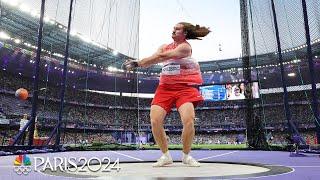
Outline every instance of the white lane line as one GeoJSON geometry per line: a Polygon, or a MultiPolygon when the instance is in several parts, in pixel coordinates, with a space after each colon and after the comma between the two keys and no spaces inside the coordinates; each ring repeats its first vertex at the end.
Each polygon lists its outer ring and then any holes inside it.
{"type": "Polygon", "coordinates": [[[197,160],[199,161],[212,158],[217,157],[218,157],[230,154],[238,152],[239,151],[232,151],[230,152],[221,154],[207,157],[199,159],[197,160]]]}
{"type": "Polygon", "coordinates": [[[144,161],[144,160],[137,158],[136,158],[132,156],[121,153],[114,151],[110,151],[116,154],[118,154],[126,157],[140,161],[144,161]]]}

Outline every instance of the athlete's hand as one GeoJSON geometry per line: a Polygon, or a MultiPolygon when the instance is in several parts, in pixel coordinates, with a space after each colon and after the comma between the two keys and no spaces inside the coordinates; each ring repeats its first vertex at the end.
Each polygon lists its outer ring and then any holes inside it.
{"type": "Polygon", "coordinates": [[[128,70],[128,71],[133,70],[138,67],[139,67],[138,61],[134,60],[127,60],[123,65],[123,69],[128,70]]]}

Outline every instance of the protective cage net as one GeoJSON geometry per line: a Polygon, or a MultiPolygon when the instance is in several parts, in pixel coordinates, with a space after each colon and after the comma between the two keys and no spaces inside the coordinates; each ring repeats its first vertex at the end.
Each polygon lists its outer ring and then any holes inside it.
{"type": "MultiPolygon", "coordinates": [[[[121,65],[126,59],[138,57],[138,35],[140,2],[132,0],[101,0],[97,1],[89,0],[74,0],[71,18],[71,25],[66,86],[62,116],[60,145],[76,146],[85,144],[104,143],[112,144],[117,143],[135,143],[139,133],[140,121],[138,117],[138,100],[134,97],[123,97],[122,93],[137,92],[137,73],[121,71],[121,65]],[[102,92],[119,92],[109,94],[102,92]],[[122,90],[126,87],[126,91],[122,90]]],[[[0,51],[1,61],[0,81],[1,85],[1,145],[11,145],[16,136],[25,124],[21,120],[26,113],[27,119],[31,118],[33,86],[39,23],[41,5],[41,1],[28,0],[26,1],[19,1],[15,4],[8,1],[1,1],[1,13],[0,24],[2,36],[6,36],[10,38],[1,38],[1,47],[0,51]],[[15,97],[15,91],[20,88],[26,88],[29,93],[29,97],[26,101],[15,97]]],[[[64,60],[67,38],[67,32],[70,1],[52,0],[45,2],[45,9],[42,42],[42,50],[39,69],[40,69],[38,85],[39,98],[37,102],[37,117],[34,135],[34,145],[42,145],[47,142],[51,134],[53,135],[49,145],[55,144],[57,130],[53,131],[58,123],[60,107],[60,98],[63,81],[64,60]]],[[[28,145],[28,129],[22,136],[17,144],[22,145],[28,145]]],[[[148,99],[146,103],[150,103],[148,99]]]]}
{"type": "MultiPolygon", "coordinates": [[[[62,117],[60,144],[70,147],[84,147],[88,144],[88,149],[100,149],[103,144],[130,144],[153,143],[149,114],[151,99],[128,97],[134,93],[146,92],[153,93],[156,87],[159,74],[149,69],[137,72],[126,72],[121,69],[122,63],[129,58],[138,58],[139,36],[139,20],[140,2],[136,0],[74,0],[72,14],[66,87],[62,117]]],[[[251,75],[253,81],[259,81],[260,98],[253,100],[252,115],[255,120],[259,119],[263,124],[246,124],[248,110],[244,100],[205,102],[196,109],[195,129],[196,128],[195,144],[217,144],[246,143],[248,128],[253,128],[267,139],[268,143],[284,145],[290,143],[288,124],[284,107],[282,81],[277,51],[277,45],[271,5],[271,0],[247,0],[247,6],[249,38],[251,75]]],[[[33,83],[41,1],[27,0],[14,5],[8,1],[0,1],[1,12],[0,23],[0,67],[0,113],[1,145],[10,145],[23,126],[25,121],[20,121],[26,113],[29,120],[32,106],[33,83]],[[21,87],[29,91],[30,97],[24,101],[15,97],[15,91],[21,87]]],[[[317,122],[312,111],[311,102],[312,101],[309,68],[307,57],[306,42],[301,0],[280,0],[275,2],[284,66],[284,76],[287,83],[291,121],[307,144],[316,144],[317,122]]],[[[51,0],[46,1],[41,53],[37,109],[37,119],[34,137],[34,145],[41,145],[47,141],[57,124],[60,107],[60,90],[61,90],[70,1],[51,0]]],[[[317,95],[320,96],[319,89],[320,74],[319,45],[320,30],[318,0],[309,0],[307,5],[313,56],[315,63],[315,78],[317,85],[317,95]]],[[[229,64],[235,64],[234,68],[224,65],[214,70],[203,73],[205,83],[224,83],[244,81],[241,60],[237,58],[229,64]]],[[[174,110],[166,117],[165,126],[170,144],[181,144],[180,136],[182,127],[178,111],[174,110]]],[[[27,144],[28,130],[17,144],[27,144]]],[[[55,144],[55,133],[49,144],[55,144]]],[[[216,67],[214,62],[209,67],[216,67]]]]}
{"type": "MultiPolygon", "coordinates": [[[[284,105],[283,80],[285,80],[288,93],[288,97],[289,105],[287,111],[291,114],[290,123],[296,127],[296,131],[302,138],[306,144],[318,144],[317,139],[317,130],[319,133],[319,124],[312,110],[312,100],[310,74],[308,61],[304,19],[301,0],[286,0],[274,1],[283,60],[284,72],[284,79],[281,77],[280,64],[279,60],[274,19],[272,8],[272,1],[247,0],[249,38],[251,57],[250,62],[253,66],[252,77],[259,81],[261,97],[254,107],[254,111],[262,121],[267,139],[270,144],[286,144],[292,142],[292,130],[289,128],[284,105]]],[[[320,34],[318,0],[306,1],[312,49],[312,57],[315,63],[315,74],[314,78],[317,85],[317,96],[319,97],[320,66],[319,53],[319,40],[320,34]]]]}

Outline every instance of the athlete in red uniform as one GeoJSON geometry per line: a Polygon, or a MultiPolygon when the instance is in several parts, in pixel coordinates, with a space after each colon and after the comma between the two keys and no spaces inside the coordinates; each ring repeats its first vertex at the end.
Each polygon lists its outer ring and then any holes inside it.
{"type": "Polygon", "coordinates": [[[198,39],[207,35],[210,31],[208,28],[197,25],[195,26],[189,23],[181,22],[174,26],[172,37],[174,42],[168,45],[162,45],[155,54],[149,57],[136,61],[131,60],[124,63],[127,70],[131,70],[137,67],[147,67],[154,64],[162,62],[164,65],[161,72],[159,85],[155,93],[155,96],[152,102],[150,115],[153,135],[155,140],[163,154],[153,165],[155,167],[160,167],[174,163],[173,162],[168,150],[168,143],[166,139],[166,134],[163,127],[164,120],[166,116],[171,110],[174,104],[179,112],[183,126],[182,136],[183,152],[182,162],[187,165],[196,167],[201,165],[194,158],[189,155],[195,131],[194,126],[195,112],[195,108],[199,102],[204,101],[198,89],[193,86],[202,84],[202,80],[199,63],[191,57],[192,53],[192,49],[190,45],[186,40],[191,39],[198,39]]]}

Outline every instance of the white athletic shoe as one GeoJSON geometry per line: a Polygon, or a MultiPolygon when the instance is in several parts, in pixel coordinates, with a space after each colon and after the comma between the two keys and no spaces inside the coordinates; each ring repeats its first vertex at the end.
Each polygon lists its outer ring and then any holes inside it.
{"type": "Polygon", "coordinates": [[[184,155],[182,159],[182,163],[185,164],[190,167],[200,167],[201,165],[200,163],[191,156],[189,155],[184,155]]]}
{"type": "Polygon", "coordinates": [[[173,164],[173,161],[171,156],[170,155],[166,155],[164,154],[153,164],[151,165],[154,167],[161,167],[173,164]]]}

